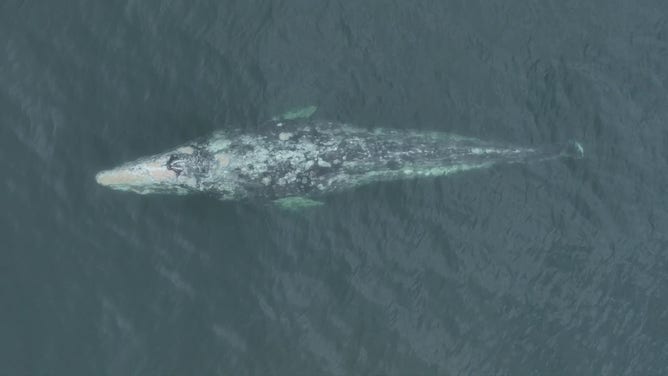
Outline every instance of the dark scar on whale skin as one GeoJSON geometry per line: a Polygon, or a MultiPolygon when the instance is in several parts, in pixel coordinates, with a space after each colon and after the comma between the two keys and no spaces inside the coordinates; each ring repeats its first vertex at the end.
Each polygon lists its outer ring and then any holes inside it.
{"type": "Polygon", "coordinates": [[[178,155],[174,154],[171,154],[166,164],[167,169],[174,172],[177,176],[181,176],[180,175],[183,171],[183,160],[178,155]]]}

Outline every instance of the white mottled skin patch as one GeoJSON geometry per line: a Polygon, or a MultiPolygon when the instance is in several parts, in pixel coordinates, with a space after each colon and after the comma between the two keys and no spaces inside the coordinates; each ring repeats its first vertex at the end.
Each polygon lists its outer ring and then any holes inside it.
{"type": "Polygon", "coordinates": [[[176,150],[178,152],[191,155],[193,154],[195,150],[193,147],[189,146],[184,146],[186,147],[181,147],[176,150]]]}
{"type": "Polygon", "coordinates": [[[220,151],[225,150],[230,147],[230,140],[223,135],[225,134],[221,131],[214,133],[208,144],[208,149],[214,154],[220,151]]]}
{"type": "Polygon", "coordinates": [[[220,153],[215,155],[215,158],[219,166],[224,168],[229,166],[230,162],[230,157],[228,154],[222,153],[220,153]]]}

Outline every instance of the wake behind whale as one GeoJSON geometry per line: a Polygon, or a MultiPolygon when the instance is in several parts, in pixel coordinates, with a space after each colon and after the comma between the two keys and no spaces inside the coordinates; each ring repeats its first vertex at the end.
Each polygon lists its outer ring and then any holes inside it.
{"type": "Polygon", "coordinates": [[[583,147],[577,142],[536,148],[511,146],[440,132],[420,132],[408,130],[380,129],[370,130],[334,122],[305,119],[277,119],[254,131],[229,130],[216,132],[209,138],[190,142],[167,152],[143,158],[97,174],[96,179],[99,184],[115,189],[145,194],[156,193],[186,194],[200,192],[212,194],[224,200],[258,199],[271,200],[285,206],[308,206],[316,204],[319,197],[370,183],[402,179],[444,176],[457,172],[486,167],[501,163],[523,163],[553,159],[561,157],[578,158],[583,157],[583,147]]]}

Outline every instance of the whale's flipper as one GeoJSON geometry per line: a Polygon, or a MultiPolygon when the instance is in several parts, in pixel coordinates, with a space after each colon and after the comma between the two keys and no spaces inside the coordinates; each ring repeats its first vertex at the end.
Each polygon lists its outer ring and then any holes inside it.
{"type": "Polygon", "coordinates": [[[280,115],[272,117],[272,121],[292,120],[297,119],[304,119],[308,118],[314,114],[317,110],[317,106],[311,105],[306,107],[300,108],[296,108],[288,111],[280,115]]]}
{"type": "Polygon", "coordinates": [[[275,205],[282,209],[289,210],[298,210],[311,208],[324,205],[324,203],[320,201],[315,200],[304,197],[296,196],[292,196],[279,199],[273,201],[275,205]]]}

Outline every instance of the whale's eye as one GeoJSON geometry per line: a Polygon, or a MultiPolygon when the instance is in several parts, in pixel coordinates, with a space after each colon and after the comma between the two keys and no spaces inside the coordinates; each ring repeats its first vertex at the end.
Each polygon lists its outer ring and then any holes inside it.
{"type": "Polygon", "coordinates": [[[174,154],[169,157],[169,158],[166,165],[167,169],[172,171],[176,173],[177,177],[178,176],[183,172],[184,168],[184,160],[178,155],[174,154]]]}

